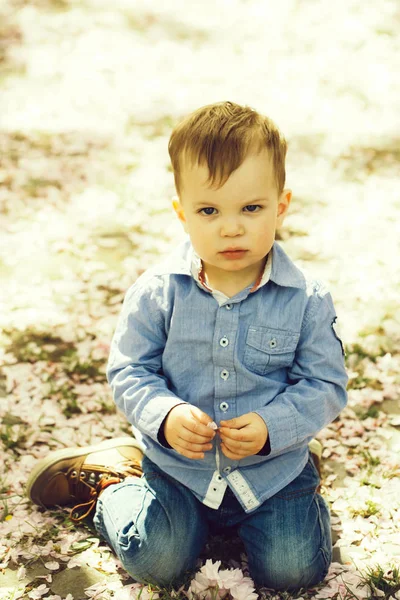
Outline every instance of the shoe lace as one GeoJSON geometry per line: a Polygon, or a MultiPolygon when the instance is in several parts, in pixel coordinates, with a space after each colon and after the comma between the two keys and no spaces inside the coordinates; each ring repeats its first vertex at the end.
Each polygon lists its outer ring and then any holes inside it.
{"type": "Polygon", "coordinates": [[[142,474],[142,469],[140,463],[132,460],[119,463],[119,468],[104,467],[100,472],[98,466],[85,465],[81,472],[86,474],[87,472],[92,471],[92,477],[97,469],[98,475],[97,483],[95,477],[86,481],[82,476],[76,481],[72,474],[70,476],[73,492],[76,497],[86,497],[88,501],[75,505],[70,512],[70,519],[74,522],[80,522],[92,513],[96,505],[98,497],[102,491],[111,485],[122,482],[128,476],[140,477],[142,474]]]}

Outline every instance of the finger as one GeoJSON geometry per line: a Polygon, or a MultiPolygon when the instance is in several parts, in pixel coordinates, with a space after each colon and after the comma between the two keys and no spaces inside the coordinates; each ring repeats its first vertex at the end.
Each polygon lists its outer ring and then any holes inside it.
{"type": "Polygon", "coordinates": [[[178,438],[177,443],[178,447],[185,450],[189,450],[193,452],[203,452],[211,450],[213,447],[211,443],[204,444],[190,443],[181,438],[178,438]]]}
{"type": "Polygon", "coordinates": [[[223,426],[235,429],[239,429],[247,426],[250,422],[249,416],[250,415],[246,414],[229,420],[222,420],[220,423],[221,426],[223,426]]]}
{"type": "Polygon", "coordinates": [[[232,460],[240,460],[245,457],[245,456],[237,454],[238,453],[233,452],[227,448],[224,444],[221,444],[221,449],[224,455],[228,458],[232,460]]]}
{"type": "Polygon", "coordinates": [[[184,440],[188,442],[194,443],[201,444],[209,443],[211,439],[216,436],[204,436],[194,433],[190,430],[185,428],[186,427],[182,427],[179,432],[179,437],[184,440]]]}
{"type": "Polygon", "coordinates": [[[201,423],[207,426],[208,423],[212,421],[211,417],[204,412],[199,409],[198,407],[191,405],[190,410],[191,413],[194,418],[195,419],[201,423]]]}
{"type": "Polygon", "coordinates": [[[254,431],[249,431],[245,428],[241,429],[232,429],[225,427],[220,427],[220,434],[221,438],[225,438],[242,442],[251,441],[254,435],[254,431]]]}
{"type": "Polygon", "coordinates": [[[231,452],[241,456],[242,457],[252,453],[253,451],[253,445],[251,444],[242,444],[237,442],[233,442],[230,440],[224,440],[223,443],[228,449],[231,452]]]}
{"type": "Polygon", "coordinates": [[[225,438],[221,440],[230,450],[239,453],[248,453],[252,451],[254,447],[255,447],[253,442],[239,442],[232,440],[227,439],[229,438],[225,438]]]}
{"type": "Polygon", "coordinates": [[[175,450],[181,455],[194,460],[199,460],[204,459],[204,453],[202,452],[196,452],[182,448],[176,446],[175,450]]]}
{"type": "Polygon", "coordinates": [[[197,407],[191,405],[191,412],[194,419],[199,421],[201,424],[206,426],[208,431],[209,430],[214,431],[214,435],[217,430],[218,430],[218,426],[216,424],[208,414],[202,411],[197,407]]]}
{"type": "Polygon", "coordinates": [[[193,433],[201,436],[207,439],[207,440],[212,439],[216,436],[215,431],[205,425],[194,419],[186,419],[182,424],[184,428],[193,433]]]}

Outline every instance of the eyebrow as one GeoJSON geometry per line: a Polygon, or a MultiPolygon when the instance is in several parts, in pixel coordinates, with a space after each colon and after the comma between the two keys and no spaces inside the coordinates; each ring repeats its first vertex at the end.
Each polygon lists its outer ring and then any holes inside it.
{"type": "MultiPolygon", "coordinates": [[[[247,201],[239,203],[241,204],[239,205],[244,206],[254,204],[258,202],[267,202],[269,198],[263,197],[259,197],[261,198],[257,198],[247,201]]],[[[210,202],[203,201],[196,203],[194,206],[194,208],[201,206],[210,206],[217,207],[219,208],[218,204],[214,202],[210,202]]]]}

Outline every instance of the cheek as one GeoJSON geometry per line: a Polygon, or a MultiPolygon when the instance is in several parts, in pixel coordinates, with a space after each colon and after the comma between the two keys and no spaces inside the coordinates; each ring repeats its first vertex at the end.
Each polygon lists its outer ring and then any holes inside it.
{"type": "Polygon", "coordinates": [[[264,222],[258,224],[254,231],[254,235],[256,238],[261,240],[270,235],[274,233],[275,229],[275,222],[272,218],[267,220],[262,221],[264,222]]]}
{"type": "Polygon", "coordinates": [[[277,223],[277,218],[275,213],[272,213],[268,215],[268,217],[263,221],[263,225],[262,227],[263,231],[270,233],[275,231],[277,223]]]}
{"type": "Polygon", "coordinates": [[[274,240],[275,236],[275,228],[268,223],[265,227],[258,230],[252,234],[252,238],[254,241],[255,246],[263,250],[265,246],[270,244],[274,240]]]}
{"type": "Polygon", "coordinates": [[[207,236],[211,235],[214,228],[210,222],[205,222],[201,220],[197,219],[193,219],[190,224],[190,228],[193,235],[200,239],[207,236]]]}
{"type": "Polygon", "coordinates": [[[210,232],[205,228],[201,226],[201,224],[195,222],[191,222],[188,232],[191,238],[197,245],[202,247],[206,246],[210,237],[210,232]]]}

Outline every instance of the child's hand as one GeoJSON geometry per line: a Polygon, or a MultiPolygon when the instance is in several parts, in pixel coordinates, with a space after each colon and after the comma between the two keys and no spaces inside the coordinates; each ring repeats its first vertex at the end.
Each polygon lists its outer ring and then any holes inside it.
{"type": "Polygon", "coordinates": [[[208,415],[195,406],[186,403],[177,405],[169,412],[164,425],[164,434],[167,441],[179,454],[191,459],[200,459],[204,458],[204,452],[212,449],[211,441],[215,436],[215,431],[211,428],[206,426],[213,421],[208,415]]]}
{"type": "Polygon", "coordinates": [[[237,418],[226,421],[221,421],[219,431],[221,438],[221,448],[224,455],[233,460],[239,460],[258,453],[264,446],[268,437],[268,429],[263,419],[257,413],[248,413],[237,418]]]}

